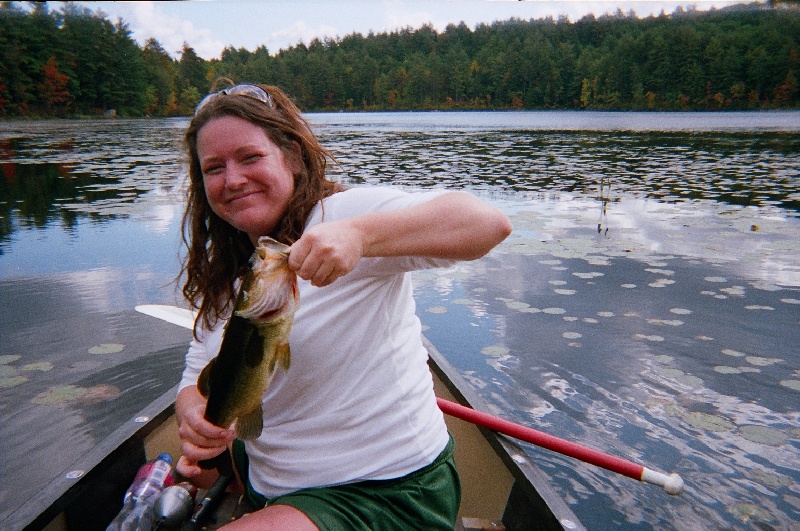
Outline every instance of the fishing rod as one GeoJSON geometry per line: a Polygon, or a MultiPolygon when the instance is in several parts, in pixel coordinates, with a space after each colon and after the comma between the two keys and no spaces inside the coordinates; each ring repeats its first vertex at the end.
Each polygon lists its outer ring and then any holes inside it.
{"type": "MultiPolygon", "coordinates": [[[[477,425],[556,452],[631,478],[640,481],[660,486],[670,495],[678,495],[683,491],[684,481],[677,473],[667,475],[622,458],[610,455],[570,441],[485,413],[436,397],[439,408],[446,414],[477,425]]],[[[189,310],[172,306],[156,305],[141,305],[136,307],[137,311],[189,329],[193,328],[194,314],[189,310]]]]}
{"type": "Polygon", "coordinates": [[[471,423],[556,452],[631,478],[640,481],[660,486],[669,494],[678,495],[683,491],[684,481],[677,473],[664,474],[628,460],[605,453],[504,419],[437,397],[438,406],[446,414],[471,423]]]}

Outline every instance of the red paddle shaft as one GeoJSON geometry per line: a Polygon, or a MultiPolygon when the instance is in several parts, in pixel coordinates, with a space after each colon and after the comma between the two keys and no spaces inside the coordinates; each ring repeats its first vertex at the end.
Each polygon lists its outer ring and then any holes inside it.
{"type": "Polygon", "coordinates": [[[625,459],[610,455],[567,440],[484,413],[441,398],[436,397],[439,408],[446,414],[489,429],[518,439],[632,478],[661,486],[670,494],[680,494],[683,489],[683,480],[676,474],[667,475],[654,471],[625,459]]]}

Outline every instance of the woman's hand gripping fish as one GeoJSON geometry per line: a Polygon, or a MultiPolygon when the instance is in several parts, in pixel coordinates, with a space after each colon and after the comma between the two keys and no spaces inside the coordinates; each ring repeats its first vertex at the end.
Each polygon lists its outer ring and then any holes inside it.
{"type": "Polygon", "coordinates": [[[235,420],[237,436],[243,439],[255,439],[260,435],[263,427],[261,401],[278,364],[288,371],[290,363],[289,336],[295,311],[298,305],[297,276],[288,266],[288,247],[268,237],[261,237],[251,259],[251,268],[246,274],[232,315],[226,327],[219,353],[203,370],[198,380],[198,390],[208,399],[204,418],[217,426],[228,428],[235,420]]]}

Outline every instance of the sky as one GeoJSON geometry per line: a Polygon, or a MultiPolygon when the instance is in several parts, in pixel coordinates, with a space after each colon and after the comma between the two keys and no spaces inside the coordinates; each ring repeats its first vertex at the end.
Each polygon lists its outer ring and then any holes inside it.
{"type": "MultiPolygon", "coordinates": [[[[707,10],[745,2],[749,0],[696,0],[692,1],[640,0],[562,0],[558,1],[538,0],[259,0],[191,0],[178,2],[126,1],[110,2],[75,2],[95,11],[101,10],[112,23],[120,18],[127,23],[134,39],[142,46],[150,36],[159,41],[165,50],[177,59],[184,43],[188,43],[199,56],[207,60],[218,58],[225,47],[244,48],[251,51],[264,44],[271,55],[302,42],[308,45],[312,39],[339,38],[357,32],[362,34],[390,32],[405,28],[416,29],[427,23],[442,32],[447,25],[463,22],[472,29],[481,24],[514,17],[524,19],[567,16],[573,22],[592,12],[597,17],[620,10],[626,13],[633,11],[639,17],[657,15],[663,11],[670,15],[677,8],[707,10]]],[[[48,2],[51,10],[61,9],[61,2],[48,2]]]]}

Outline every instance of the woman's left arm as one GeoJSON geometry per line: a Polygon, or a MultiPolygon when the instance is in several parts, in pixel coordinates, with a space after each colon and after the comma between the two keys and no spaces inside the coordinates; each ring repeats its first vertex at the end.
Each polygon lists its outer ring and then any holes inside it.
{"type": "Polygon", "coordinates": [[[502,211],[465,192],[449,192],[424,203],[405,209],[375,212],[347,219],[312,226],[292,245],[289,262],[301,278],[309,280],[316,286],[324,286],[351,271],[361,257],[414,256],[464,260],[474,260],[484,255],[511,233],[511,223],[502,211]]]}

